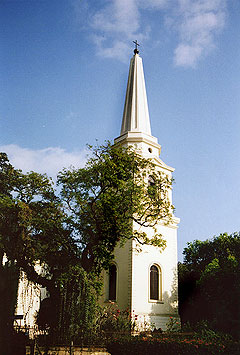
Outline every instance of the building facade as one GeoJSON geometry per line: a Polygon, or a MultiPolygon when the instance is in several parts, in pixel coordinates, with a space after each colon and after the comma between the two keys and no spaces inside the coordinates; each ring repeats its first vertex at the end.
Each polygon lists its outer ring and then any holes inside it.
{"type": "MultiPolygon", "coordinates": [[[[166,331],[166,326],[169,321],[169,317],[178,318],[178,297],[177,274],[177,230],[180,219],[173,216],[171,224],[166,225],[162,222],[157,224],[157,231],[162,234],[167,244],[165,250],[161,252],[158,247],[146,245],[142,247],[142,251],[139,253],[137,244],[135,240],[130,240],[122,247],[116,247],[114,261],[108,272],[104,272],[104,287],[103,294],[100,301],[102,305],[106,304],[110,301],[115,302],[121,310],[129,309],[133,317],[137,322],[139,329],[146,329],[146,327],[159,328],[166,331]]],[[[151,130],[148,107],[142,60],[138,53],[138,49],[135,49],[130,65],[122,124],[120,136],[114,140],[114,144],[119,144],[125,147],[132,146],[140,154],[145,158],[151,159],[154,163],[157,170],[162,172],[171,178],[174,169],[166,165],[159,157],[161,149],[157,139],[151,134],[151,130]]],[[[150,238],[153,233],[153,229],[149,227],[144,230],[150,238]]],[[[172,201],[172,192],[170,189],[169,194],[170,203],[172,201]]],[[[136,223],[133,228],[139,228],[136,223]]]]}

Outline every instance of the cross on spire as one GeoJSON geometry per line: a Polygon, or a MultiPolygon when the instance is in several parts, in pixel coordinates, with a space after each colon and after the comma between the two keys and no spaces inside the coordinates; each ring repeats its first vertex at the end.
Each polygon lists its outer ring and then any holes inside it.
{"type": "Polygon", "coordinates": [[[135,46],[134,53],[137,54],[139,53],[138,46],[140,46],[138,42],[136,41],[138,40],[132,42],[136,45],[135,46]]]}

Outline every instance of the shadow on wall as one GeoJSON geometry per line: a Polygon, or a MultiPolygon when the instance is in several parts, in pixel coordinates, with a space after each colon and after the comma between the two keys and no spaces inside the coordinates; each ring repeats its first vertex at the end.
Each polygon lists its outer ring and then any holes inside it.
{"type": "Polygon", "coordinates": [[[152,303],[151,312],[149,316],[149,321],[152,327],[157,329],[161,328],[162,330],[166,330],[167,326],[168,321],[169,323],[170,317],[172,317],[178,319],[179,319],[178,306],[178,277],[177,268],[175,268],[174,271],[174,275],[171,287],[171,289],[168,293],[167,291],[163,292],[162,297],[162,301],[160,302],[152,303]]]}

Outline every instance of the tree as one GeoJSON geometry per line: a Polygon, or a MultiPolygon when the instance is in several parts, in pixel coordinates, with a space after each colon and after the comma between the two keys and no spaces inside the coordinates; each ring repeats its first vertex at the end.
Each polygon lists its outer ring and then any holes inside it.
{"type": "Polygon", "coordinates": [[[61,270],[62,266],[70,262],[78,252],[70,232],[64,226],[65,215],[61,207],[61,203],[59,199],[55,194],[51,180],[45,175],[38,174],[34,172],[24,174],[19,170],[14,169],[8,161],[6,155],[1,154],[1,164],[0,169],[2,185],[3,187],[0,193],[0,245],[1,265],[4,252],[7,256],[8,264],[12,263],[24,270],[29,279],[46,287],[51,287],[52,282],[51,278],[55,275],[55,270],[61,270]],[[36,261],[47,266],[44,270],[44,273],[39,274],[35,269],[36,261]]]}
{"type": "MultiPolygon", "coordinates": [[[[10,329],[12,324],[17,291],[17,282],[20,269],[25,272],[29,280],[44,286],[53,294],[55,291],[55,281],[62,271],[66,269],[66,265],[71,264],[74,256],[73,250],[77,251],[69,231],[64,228],[64,216],[59,199],[56,196],[51,181],[46,175],[42,175],[32,172],[24,175],[20,170],[16,170],[9,162],[6,154],[2,153],[0,155],[0,281],[0,303],[1,307],[0,330],[3,343],[1,349],[8,344],[12,344],[9,340],[10,329]],[[35,267],[37,261],[44,266],[44,272],[38,273],[35,267]],[[16,287],[13,287],[14,281],[16,287]]],[[[8,351],[6,348],[6,355],[8,351]]]]}
{"type": "Polygon", "coordinates": [[[195,324],[202,320],[208,320],[213,328],[237,335],[240,329],[240,307],[239,303],[240,295],[240,284],[239,280],[240,264],[240,234],[236,233],[229,235],[225,233],[218,236],[210,240],[202,241],[196,240],[192,243],[188,243],[188,247],[184,249],[184,263],[179,265],[179,290],[180,312],[183,322],[188,322],[195,324]],[[196,309],[201,309],[201,312],[196,312],[196,309]]]}
{"type": "Polygon", "coordinates": [[[155,165],[151,161],[140,156],[130,149],[108,145],[92,148],[92,156],[88,161],[85,168],[79,169],[64,170],[58,177],[58,184],[61,188],[61,199],[68,214],[66,224],[73,234],[81,252],[81,264],[86,271],[94,270],[100,272],[103,267],[107,269],[113,256],[113,251],[117,244],[124,244],[127,239],[135,239],[140,243],[151,244],[161,248],[165,248],[165,242],[156,229],[153,237],[148,239],[144,230],[138,230],[132,226],[155,227],[160,220],[169,223],[172,217],[173,207],[169,200],[168,193],[172,183],[171,179],[156,169],[155,165]],[[147,184],[150,176],[154,184],[147,184]]]}
{"type": "MultiPolygon", "coordinates": [[[[108,268],[113,257],[114,248],[118,245],[122,245],[129,239],[135,239],[140,244],[152,244],[163,250],[166,244],[162,236],[157,231],[156,226],[161,219],[166,224],[171,221],[173,208],[168,197],[172,182],[170,178],[157,170],[153,162],[138,155],[132,149],[113,146],[109,143],[99,147],[90,147],[92,154],[84,169],[66,169],[58,175],[57,183],[59,195],[55,192],[52,181],[46,176],[32,172],[25,174],[13,168],[5,154],[1,153],[0,160],[0,256],[7,255],[8,262],[25,271],[29,279],[46,287],[55,298],[59,295],[59,302],[54,302],[56,307],[64,306],[68,313],[61,319],[77,319],[73,314],[77,308],[72,304],[65,305],[64,299],[75,301],[77,297],[69,297],[71,287],[76,295],[79,289],[66,281],[81,278],[85,283],[82,287],[89,291],[81,294],[88,298],[91,290],[99,290],[99,276],[103,268],[108,268]],[[149,226],[153,228],[155,233],[151,239],[147,238],[144,228],[149,226]],[[35,267],[36,260],[44,266],[44,272],[40,274],[36,272],[35,267]]],[[[69,326],[64,320],[65,329],[69,326]]]]}

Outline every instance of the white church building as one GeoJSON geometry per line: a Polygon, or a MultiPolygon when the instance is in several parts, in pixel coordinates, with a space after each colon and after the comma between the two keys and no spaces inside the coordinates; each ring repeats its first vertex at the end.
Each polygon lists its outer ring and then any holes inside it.
{"type": "MultiPolygon", "coordinates": [[[[158,329],[166,330],[166,325],[169,321],[169,317],[178,318],[177,240],[177,230],[180,219],[173,216],[172,221],[170,225],[165,225],[163,222],[158,224],[157,231],[163,235],[167,245],[162,253],[158,247],[146,245],[142,247],[142,251],[139,253],[135,240],[129,240],[124,246],[116,249],[114,255],[114,261],[109,271],[104,272],[104,288],[101,300],[102,305],[106,304],[110,301],[115,302],[121,310],[129,309],[132,315],[137,322],[139,329],[144,329],[149,325],[158,329]]],[[[136,47],[134,51],[134,55],[131,60],[120,136],[115,139],[113,143],[125,146],[133,146],[139,154],[146,158],[150,159],[156,164],[156,169],[161,171],[171,178],[174,169],[163,162],[159,157],[161,149],[157,139],[151,134],[151,130],[148,107],[145,83],[142,60],[136,47]]],[[[153,233],[153,229],[150,227],[144,230],[150,238],[153,233]]],[[[172,202],[172,191],[169,191],[170,202],[172,202]]],[[[139,228],[139,226],[133,225],[133,228],[139,228]]]]}
{"type": "MultiPolygon", "coordinates": [[[[170,317],[178,318],[177,259],[177,231],[179,219],[173,216],[171,224],[158,223],[157,231],[162,234],[168,246],[161,253],[158,247],[144,245],[141,252],[137,251],[135,240],[129,240],[124,246],[115,250],[114,262],[110,268],[109,272],[105,271],[103,275],[104,281],[103,293],[100,299],[100,304],[105,305],[111,301],[116,303],[121,310],[128,309],[136,320],[140,329],[144,329],[146,324],[165,330],[170,317]]],[[[174,169],[164,163],[159,157],[161,149],[157,139],[151,134],[151,130],[142,61],[136,48],[130,64],[124,111],[120,136],[115,139],[113,143],[125,146],[133,146],[140,155],[151,160],[156,164],[156,169],[161,171],[170,177],[174,169]]],[[[45,289],[28,281],[22,273],[19,283],[16,315],[22,315],[22,325],[34,326],[36,313],[39,309],[40,303],[47,295],[45,289]]],[[[153,228],[147,228],[146,232],[149,238],[153,233],[153,228]]],[[[172,190],[169,191],[170,203],[172,200],[172,190]]]]}

